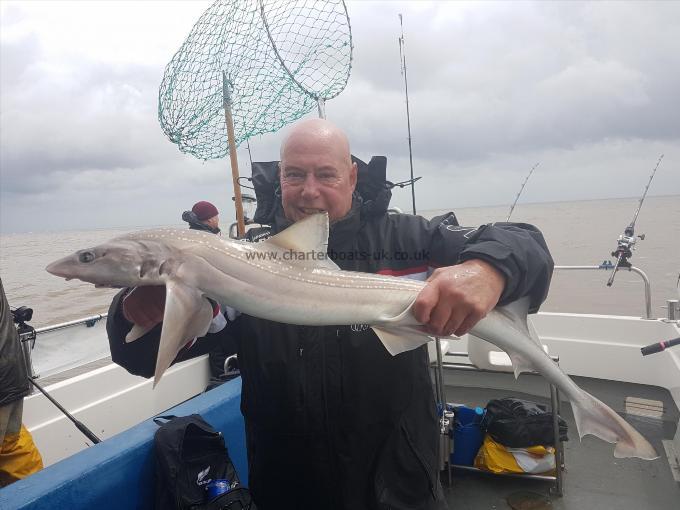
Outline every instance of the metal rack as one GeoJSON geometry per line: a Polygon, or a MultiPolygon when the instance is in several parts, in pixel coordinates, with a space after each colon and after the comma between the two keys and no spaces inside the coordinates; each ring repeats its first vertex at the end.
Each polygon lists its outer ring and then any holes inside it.
{"type": "MultiPolygon", "coordinates": [[[[443,373],[444,369],[497,373],[496,371],[480,369],[470,363],[466,352],[449,352],[446,356],[459,358],[461,361],[451,362],[443,362],[438,338],[436,342],[437,361],[431,365],[435,372],[435,381],[436,397],[441,407],[441,433],[446,434],[448,449],[446,464],[449,486],[451,486],[451,470],[454,469],[489,474],[493,474],[471,466],[452,465],[450,461],[454,446],[449,432],[450,424],[450,418],[446,413],[446,404],[444,396],[443,373]]],[[[560,439],[558,418],[560,411],[559,389],[554,385],[548,382],[550,390],[550,405],[553,418],[553,429],[555,448],[555,460],[556,466],[555,475],[515,474],[494,474],[494,476],[514,477],[542,481],[552,482],[553,484],[550,489],[551,493],[559,497],[563,496],[564,486],[564,472],[565,464],[563,443],[560,439]]],[[[559,364],[559,356],[551,356],[552,360],[559,364]]],[[[540,375],[534,372],[527,375],[540,375]]]]}

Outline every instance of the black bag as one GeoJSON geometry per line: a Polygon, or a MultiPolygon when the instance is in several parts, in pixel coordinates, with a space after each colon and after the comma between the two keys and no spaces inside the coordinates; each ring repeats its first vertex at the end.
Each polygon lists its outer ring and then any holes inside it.
{"type": "MultiPolygon", "coordinates": [[[[534,402],[513,398],[503,398],[489,401],[486,408],[486,412],[481,424],[482,428],[497,442],[507,447],[514,448],[526,448],[539,445],[546,446],[554,446],[553,417],[552,412],[547,411],[547,407],[534,402]]],[[[568,440],[567,433],[567,423],[558,415],[559,433],[561,442],[568,440]]]]}
{"type": "Polygon", "coordinates": [[[155,483],[155,510],[256,510],[248,489],[241,486],[238,476],[228,453],[222,434],[216,431],[197,413],[186,417],[162,416],[153,419],[161,427],[155,432],[154,443],[156,464],[155,483]],[[210,501],[208,499],[207,485],[213,480],[229,480],[232,489],[210,501]]]}

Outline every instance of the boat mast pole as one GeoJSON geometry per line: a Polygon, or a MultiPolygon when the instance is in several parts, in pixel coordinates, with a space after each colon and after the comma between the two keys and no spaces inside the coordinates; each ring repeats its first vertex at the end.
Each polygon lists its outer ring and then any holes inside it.
{"type": "Polygon", "coordinates": [[[223,72],[223,105],[225,112],[225,118],[227,130],[231,166],[237,225],[237,234],[240,239],[245,235],[245,224],[242,199],[239,180],[239,173],[232,114],[231,107],[230,85],[224,70],[223,72]]]}
{"type": "Polygon", "coordinates": [[[507,218],[506,217],[506,222],[508,222],[514,209],[517,202],[525,186],[533,172],[535,168],[539,167],[540,161],[533,166],[523,182],[519,191],[516,196],[514,201],[509,211],[507,218]]]}
{"type": "Polygon", "coordinates": [[[409,156],[410,168],[412,203],[412,213],[416,215],[415,192],[415,185],[413,168],[412,145],[410,122],[410,115],[408,93],[407,73],[405,51],[405,42],[403,28],[403,19],[402,14],[398,14],[401,28],[401,35],[398,40],[399,42],[401,71],[404,78],[406,106],[407,122],[408,136],[409,156]]]}

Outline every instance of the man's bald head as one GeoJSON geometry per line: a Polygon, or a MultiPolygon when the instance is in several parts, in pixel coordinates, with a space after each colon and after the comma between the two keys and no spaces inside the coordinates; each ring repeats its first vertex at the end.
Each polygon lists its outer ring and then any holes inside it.
{"type": "Polygon", "coordinates": [[[340,159],[346,159],[347,164],[351,164],[349,141],[345,133],[331,122],[324,119],[316,118],[302,120],[295,123],[283,140],[280,151],[280,159],[284,162],[286,153],[292,150],[301,150],[317,149],[321,148],[332,151],[340,159]]]}
{"type": "Polygon", "coordinates": [[[343,131],[329,121],[322,119],[309,119],[295,123],[284,140],[281,147],[280,177],[284,212],[288,220],[297,221],[316,212],[327,211],[332,222],[345,216],[351,208],[352,196],[357,181],[357,167],[351,160],[349,142],[343,131]]]}

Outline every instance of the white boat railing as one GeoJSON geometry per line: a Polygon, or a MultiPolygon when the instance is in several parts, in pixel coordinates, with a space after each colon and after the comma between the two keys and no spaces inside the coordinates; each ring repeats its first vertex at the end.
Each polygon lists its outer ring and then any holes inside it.
{"type": "MultiPolygon", "coordinates": [[[[645,297],[645,319],[653,319],[652,315],[651,298],[651,285],[648,276],[640,269],[634,266],[629,267],[619,267],[618,271],[626,270],[638,274],[642,279],[644,283],[645,297]]],[[[596,266],[581,265],[577,266],[556,265],[553,269],[558,270],[613,270],[615,266],[611,264],[604,263],[596,266]]]]}
{"type": "Polygon", "coordinates": [[[34,379],[49,377],[107,357],[110,354],[105,326],[107,314],[97,314],[73,320],[38,328],[23,328],[20,333],[20,337],[28,370],[34,379]]]}
{"type": "Polygon", "coordinates": [[[36,334],[44,333],[79,325],[84,324],[88,327],[92,327],[99,321],[106,318],[108,315],[108,313],[104,313],[86,317],[74,320],[38,328],[35,329],[36,334]]]}

